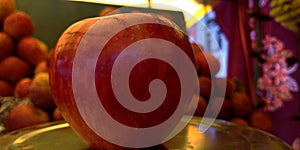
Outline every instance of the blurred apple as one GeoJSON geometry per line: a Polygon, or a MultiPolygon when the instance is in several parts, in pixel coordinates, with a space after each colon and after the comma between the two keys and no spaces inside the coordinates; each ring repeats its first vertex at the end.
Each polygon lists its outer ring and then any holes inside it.
{"type": "MultiPolygon", "coordinates": [[[[221,109],[218,116],[219,119],[225,119],[227,120],[232,116],[233,112],[232,106],[230,101],[226,99],[225,98],[221,107],[221,109]]],[[[220,97],[215,97],[218,98],[222,98],[220,97]]]]}
{"type": "Polygon", "coordinates": [[[194,116],[203,117],[203,116],[205,112],[207,107],[207,103],[205,99],[203,97],[199,96],[199,98],[198,102],[196,106],[190,106],[194,108],[190,108],[188,111],[190,112],[188,114],[194,113],[192,112],[191,111],[195,110],[194,115],[194,116]]]}
{"type": "Polygon", "coordinates": [[[11,84],[4,80],[0,80],[0,96],[4,97],[9,96],[13,96],[13,94],[14,88],[11,84]]]}
{"type": "Polygon", "coordinates": [[[1,0],[0,3],[0,22],[4,22],[3,21],[9,14],[13,13],[16,9],[16,4],[14,0],[1,0]]]}
{"type": "Polygon", "coordinates": [[[14,93],[15,97],[20,98],[24,98],[28,96],[29,94],[29,87],[30,87],[32,83],[32,79],[27,77],[28,78],[23,78],[20,80],[19,81],[16,85],[14,91],[14,93]]]}
{"type": "Polygon", "coordinates": [[[13,39],[8,35],[4,32],[1,32],[0,30],[0,61],[5,58],[12,54],[14,50],[14,46],[15,47],[13,39]]]}
{"type": "Polygon", "coordinates": [[[234,83],[231,79],[227,78],[216,78],[215,77],[213,85],[214,84],[215,85],[214,88],[215,86],[215,91],[213,91],[217,94],[215,95],[221,96],[225,96],[226,98],[230,98],[236,90],[235,84],[234,83]]]}
{"type": "Polygon", "coordinates": [[[6,127],[8,131],[10,131],[17,130],[22,128],[27,127],[38,124],[49,122],[49,117],[48,113],[43,110],[36,107],[30,104],[24,103],[21,104],[16,106],[11,109],[8,114],[6,120],[6,127]]]}
{"type": "Polygon", "coordinates": [[[272,132],[273,131],[273,127],[272,122],[269,116],[265,113],[257,111],[255,111],[249,116],[249,120],[252,127],[268,132],[272,132]]]}
{"type": "Polygon", "coordinates": [[[40,73],[43,72],[47,72],[45,73],[49,72],[49,69],[48,64],[46,60],[42,61],[36,65],[36,66],[34,70],[34,74],[40,73]]]}
{"type": "Polygon", "coordinates": [[[203,116],[205,112],[207,107],[207,103],[204,98],[200,96],[199,99],[197,107],[194,115],[197,116],[203,116]]]}
{"type": "Polygon", "coordinates": [[[32,75],[32,71],[33,73],[31,66],[25,61],[15,56],[11,56],[7,57],[0,62],[0,78],[7,80],[15,84],[21,79],[28,76],[32,75]]]}
{"type": "Polygon", "coordinates": [[[61,112],[57,106],[53,111],[52,113],[52,117],[53,121],[65,120],[64,119],[62,115],[61,112]]]}
{"type": "Polygon", "coordinates": [[[48,48],[45,43],[38,39],[33,37],[26,37],[22,39],[21,39],[18,44],[17,47],[17,55],[25,60],[31,64],[35,66],[39,63],[46,60],[48,53],[48,48]]]}
{"type": "Polygon", "coordinates": [[[220,68],[220,64],[221,65],[218,59],[209,52],[198,52],[200,53],[196,53],[195,56],[198,69],[197,67],[197,69],[199,74],[202,75],[209,77],[215,77],[215,75],[219,72],[220,68]]]}
{"type": "Polygon", "coordinates": [[[100,18],[102,16],[112,15],[118,13],[118,11],[116,7],[108,6],[106,7],[104,7],[99,13],[100,18]]]}
{"type": "Polygon", "coordinates": [[[200,76],[198,77],[200,92],[200,96],[201,96],[207,101],[209,100],[212,90],[212,81],[209,77],[205,76],[200,76]]]}
{"type": "Polygon", "coordinates": [[[50,86],[49,81],[49,73],[42,72],[35,75],[29,88],[29,97],[34,105],[46,110],[52,109],[56,106],[54,102],[50,86]]]}
{"type": "Polygon", "coordinates": [[[195,54],[204,52],[203,47],[200,45],[194,42],[192,42],[191,45],[193,50],[195,54]]]}
{"type": "Polygon", "coordinates": [[[237,92],[233,94],[230,100],[233,108],[234,116],[239,117],[245,117],[249,116],[252,112],[253,110],[253,106],[252,102],[247,94],[242,92],[237,92]]]}
{"type": "Polygon", "coordinates": [[[219,112],[216,113],[218,113],[217,118],[220,119],[229,119],[231,117],[232,113],[232,107],[230,103],[231,102],[227,100],[222,97],[216,96],[211,99],[210,103],[212,103],[212,106],[210,108],[214,113],[216,109],[220,104],[221,106],[221,108],[219,112]]]}
{"type": "Polygon", "coordinates": [[[6,17],[3,24],[3,31],[7,33],[15,39],[18,40],[23,39],[21,38],[29,36],[33,35],[34,31],[34,25],[32,20],[29,15],[24,12],[20,11],[15,11],[6,17]]]}

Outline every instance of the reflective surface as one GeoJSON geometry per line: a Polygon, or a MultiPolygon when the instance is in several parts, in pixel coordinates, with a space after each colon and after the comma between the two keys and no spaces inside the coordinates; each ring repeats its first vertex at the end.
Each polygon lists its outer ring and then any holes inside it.
{"type": "MultiPolygon", "coordinates": [[[[168,149],[177,150],[182,149],[193,150],[222,150],[226,149],[235,150],[289,150],[291,147],[277,138],[264,132],[259,131],[253,128],[236,125],[222,120],[218,120],[204,133],[200,133],[198,129],[200,124],[201,118],[193,118],[186,128],[176,136],[167,142],[155,147],[151,147],[150,149],[168,149]]],[[[52,123],[44,124],[25,129],[26,130],[15,131],[0,137],[0,150],[48,150],[85,150],[89,148],[72,130],[66,122],[54,122],[52,123]]]]}

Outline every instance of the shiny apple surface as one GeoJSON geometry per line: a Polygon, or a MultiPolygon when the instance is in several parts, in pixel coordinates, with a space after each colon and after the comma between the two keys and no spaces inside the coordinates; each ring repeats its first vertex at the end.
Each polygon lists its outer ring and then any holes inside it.
{"type": "Polygon", "coordinates": [[[53,97],[64,118],[82,139],[92,147],[96,149],[103,148],[98,145],[104,145],[106,149],[115,149],[116,147],[141,148],[160,144],[175,136],[185,125],[179,123],[189,107],[196,105],[196,100],[193,100],[197,83],[198,79],[194,61],[194,54],[191,48],[188,36],[183,33],[175,23],[159,15],[142,13],[125,13],[102,17],[85,19],[74,24],[67,29],[59,39],[51,57],[49,76],[53,97]]]}

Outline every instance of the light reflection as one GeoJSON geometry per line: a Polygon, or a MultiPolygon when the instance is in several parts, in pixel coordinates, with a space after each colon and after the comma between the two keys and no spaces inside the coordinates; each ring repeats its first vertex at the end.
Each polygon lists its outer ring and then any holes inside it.
{"type": "Polygon", "coordinates": [[[132,6],[137,5],[138,7],[142,7],[146,8],[150,6],[152,7],[150,8],[166,10],[181,11],[183,12],[185,19],[186,25],[188,28],[190,27],[201,19],[208,12],[212,10],[212,8],[210,5],[206,5],[200,4],[196,2],[193,0],[151,0],[151,2],[149,6],[148,0],[108,0],[67,0],[70,1],[77,1],[91,3],[106,4],[110,5],[125,6],[132,6]]]}
{"type": "Polygon", "coordinates": [[[187,143],[186,147],[190,147],[188,146],[193,145],[193,147],[196,149],[198,148],[194,147],[194,146],[198,146],[200,147],[206,143],[202,143],[204,142],[203,136],[204,136],[203,132],[202,134],[199,129],[195,126],[188,126],[188,129],[187,127],[188,132],[186,133],[188,133],[187,138],[188,136],[187,143]]]}

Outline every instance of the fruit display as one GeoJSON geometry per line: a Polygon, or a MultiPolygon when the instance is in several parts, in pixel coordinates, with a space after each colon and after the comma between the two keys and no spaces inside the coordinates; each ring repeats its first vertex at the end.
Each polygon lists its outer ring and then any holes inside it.
{"type": "Polygon", "coordinates": [[[17,10],[16,5],[14,0],[1,0],[0,3],[0,134],[15,130],[34,125],[51,121],[64,119],[60,116],[59,111],[55,110],[56,106],[53,100],[49,82],[49,73],[48,66],[50,51],[45,43],[40,39],[33,36],[34,32],[34,24],[30,16],[24,12],[17,10]]]}
{"type": "Polygon", "coordinates": [[[34,26],[32,21],[30,17],[25,13],[21,11],[15,11],[7,16],[4,20],[3,25],[3,31],[7,33],[16,40],[19,40],[23,38],[28,36],[32,36],[34,32],[34,26]]]}
{"type": "Polygon", "coordinates": [[[8,56],[12,54],[15,46],[14,43],[13,39],[6,33],[4,32],[0,32],[0,47],[1,51],[0,56],[0,60],[1,60],[8,56]]]}
{"type": "Polygon", "coordinates": [[[0,5],[0,22],[4,22],[2,21],[10,14],[16,10],[16,5],[15,1],[11,0],[1,0],[0,5]]]}
{"type": "Polygon", "coordinates": [[[220,64],[217,59],[209,52],[204,52],[200,44],[199,47],[196,43],[192,43],[196,58],[196,62],[198,71],[200,91],[200,99],[196,111],[195,116],[203,117],[205,109],[207,109],[208,103],[211,103],[213,109],[217,108],[216,104],[217,106],[223,99],[223,102],[219,112],[217,118],[229,121],[237,124],[249,126],[262,130],[269,132],[272,132],[272,123],[267,113],[263,112],[259,108],[255,108],[253,103],[250,98],[247,92],[247,89],[244,84],[243,81],[237,78],[219,78],[215,76],[220,68],[220,64]],[[202,103],[204,98],[204,104],[202,103]]]}
{"type": "Polygon", "coordinates": [[[12,131],[26,127],[42,123],[45,123],[49,121],[50,119],[49,114],[45,111],[33,105],[27,103],[23,103],[11,108],[11,109],[6,119],[6,127],[8,131],[12,131]]]}
{"type": "MultiPolygon", "coordinates": [[[[18,10],[15,6],[14,0],[0,0],[0,65],[0,134],[5,133],[38,124],[65,119],[80,136],[93,148],[105,147],[109,148],[117,148],[113,145],[100,137],[89,127],[83,118],[77,116],[82,116],[76,106],[72,89],[73,76],[72,64],[80,41],[89,28],[94,25],[97,20],[88,19],[72,27],[64,34],[58,42],[58,47],[52,52],[42,40],[34,36],[34,24],[29,15],[24,12],[18,10]],[[52,59],[50,68],[50,58],[51,52],[55,53],[52,59]]],[[[208,103],[212,103],[212,110],[222,101],[223,101],[220,111],[217,117],[238,124],[249,126],[269,132],[272,132],[272,123],[267,114],[256,110],[246,91],[247,91],[239,79],[231,78],[217,78],[216,75],[220,69],[221,65],[218,59],[214,57],[211,53],[203,51],[202,47],[194,43],[187,42],[188,38],[173,30],[166,29],[162,31],[161,27],[140,25],[136,27],[121,33],[107,42],[114,42],[124,38],[117,44],[108,44],[107,49],[118,49],[105,53],[102,59],[106,61],[103,65],[111,67],[111,63],[120,52],[119,50],[123,48],[133,40],[137,41],[148,37],[161,38],[166,35],[171,39],[166,39],[178,44],[195,64],[197,70],[198,80],[200,88],[200,95],[194,115],[202,117],[208,107],[208,103]],[[131,33],[138,32],[135,30],[144,30],[146,35],[134,37],[131,33]],[[184,37],[182,41],[177,38],[184,37]],[[194,50],[194,54],[188,50],[194,50]]],[[[173,95],[166,97],[171,101],[180,97],[177,91],[176,87],[178,79],[173,75],[174,71],[166,64],[161,64],[154,59],[149,62],[145,61],[143,65],[137,66],[133,69],[136,76],[130,78],[135,78],[130,84],[135,86],[133,91],[138,99],[147,99],[150,93],[143,93],[152,79],[162,78],[169,86],[173,95]],[[149,79],[140,78],[147,75],[151,75],[149,79]],[[151,68],[150,71],[145,71],[145,68],[151,68]],[[147,83],[141,84],[145,79],[147,83]]],[[[166,103],[164,113],[156,112],[152,113],[155,118],[140,117],[134,113],[129,113],[120,107],[110,106],[107,109],[113,112],[109,115],[114,115],[116,120],[119,120],[129,126],[146,128],[149,123],[155,124],[159,124],[161,120],[169,117],[176,107],[166,103]]],[[[97,80],[102,81],[97,83],[96,82],[97,92],[103,95],[103,99],[113,99],[113,93],[109,91],[114,87],[106,86],[111,80],[110,77],[111,70],[108,70],[104,67],[97,67],[102,71],[95,72],[99,74],[97,80]]],[[[116,8],[110,8],[100,13],[99,16],[104,16],[111,12],[116,8]]],[[[80,72],[80,78],[89,77],[90,73],[80,72]]],[[[100,29],[110,34],[110,28],[106,27],[108,23],[100,29]]],[[[108,16],[105,18],[107,22],[116,21],[108,16]]],[[[129,55],[130,59],[138,59],[133,55],[129,55]]],[[[170,59],[174,59],[171,53],[167,54],[170,59]]],[[[148,16],[139,16],[146,20],[148,16]]],[[[117,21],[124,21],[121,16],[117,21]]],[[[88,94],[85,98],[90,99],[88,94]]],[[[91,63],[89,59],[86,64],[91,63]]],[[[84,114],[87,116],[95,114],[84,114]]]]}
{"type": "MultiPolygon", "coordinates": [[[[103,17],[99,17],[82,20],[70,26],[60,37],[51,57],[50,66],[50,83],[55,101],[65,119],[81,138],[93,148],[98,149],[115,149],[127,147],[143,147],[156,145],[165,140],[172,130],[174,129],[181,117],[177,117],[178,112],[184,111],[185,106],[189,99],[181,99],[184,95],[180,96],[181,90],[181,86],[193,96],[194,88],[193,84],[197,81],[197,77],[194,64],[194,55],[188,37],[179,28],[175,23],[167,21],[159,16],[153,14],[139,13],[124,13],[103,17]],[[120,102],[126,103],[127,96],[131,94],[139,101],[143,101],[149,106],[152,99],[152,92],[156,101],[163,100],[162,104],[158,105],[154,110],[148,111],[148,107],[140,107],[139,103],[130,108],[120,105],[120,102]],[[176,69],[182,69],[187,72],[190,68],[194,73],[194,80],[187,78],[182,78],[181,74],[177,74],[176,69]],[[157,95],[163,88],[159,87],[160,85],[154,82],[157,79],[162,80],[165,84],[167,91],[164,96],[157,95]],[[175,60],[181,63],[174,68],[160,59],[171,61],[175,60]],[[95,54],[100,51],[89,47],[98,46],[98,43],[106,43],[99,55],[95,54]],[[190,65],[184,65],[185,61],[180,61],[182,54],[190,65]],[[130,62],[140,61],[130,70],[130,62]],[[126,74],[130,71],[130,75],[126,80],[126,74]],[[114,70],[113,67],[121,65],[118,69],[114,70]],[[118,99],[118,91],[122,97],[118,99]],[[140,108],[147,109],[147,111],[143,110],[137,110],[140,108]],[[181,48],[174,50],[174,46],[181,48]],[[186,79],[190,80],[184,82],[180,81],[186,79]],[[152,133],[147,129],[154,130],[152,133]],[[140,42],[146,42],[141,44],[136,44],[140,42]],[[146,145],[145,141],[151,143],[146,145]],[[114,37],[107,39],[111,35],[114,37]],[[164,45],[163,50],[160,46],[164,45]],[[81,45],[87,41],[88,43],[81,45]],[[125,90],[129,87],[129,91],[125,90]],[[110,134],[106,134],[108,130],[110,134]],[[114,74],[115,71],[119,72],[114,74]]],[[[135,100],[128,98],[130,102],[135,100]]]]}

